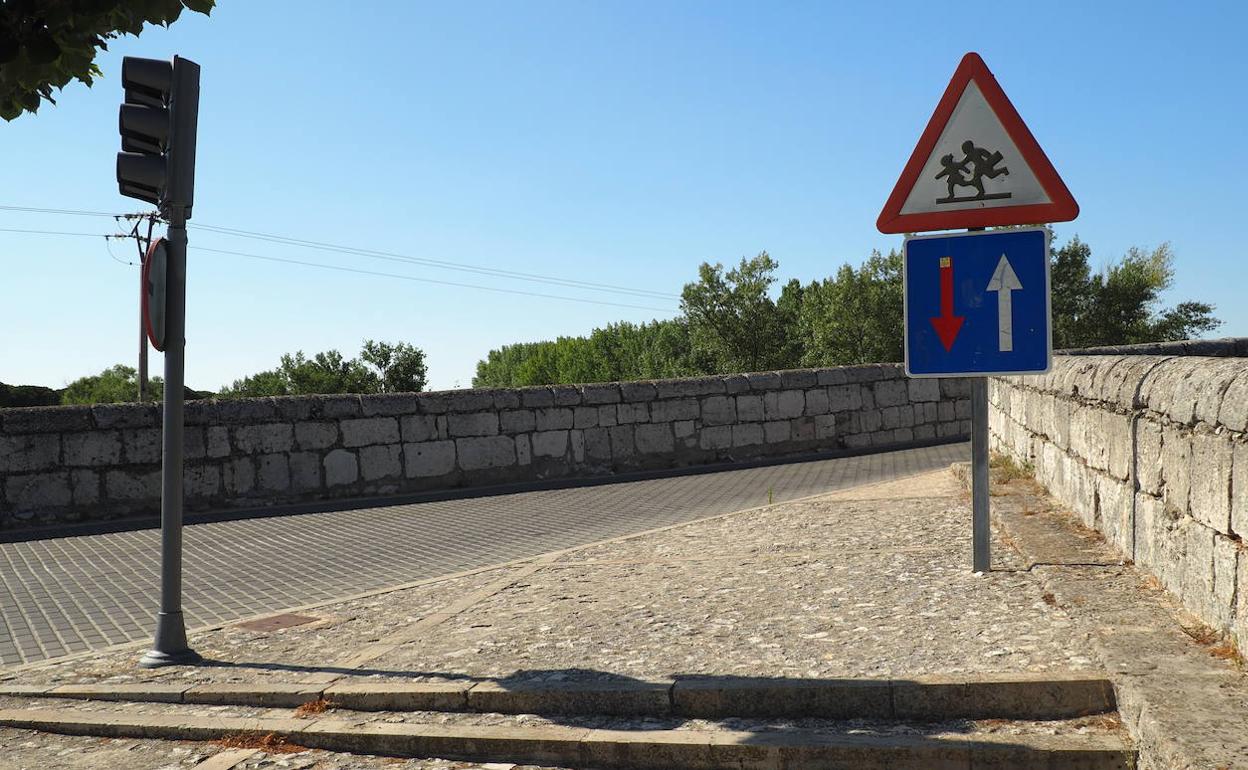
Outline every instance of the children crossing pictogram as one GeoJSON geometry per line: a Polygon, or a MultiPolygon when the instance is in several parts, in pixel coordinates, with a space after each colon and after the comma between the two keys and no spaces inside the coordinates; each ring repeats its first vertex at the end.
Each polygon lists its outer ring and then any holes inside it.
{"type": "Polygon", "coordinates": [[[1001,151],[991,152],[984,148],[975,146],[972,140],[966,140],[961,145],[964,156],[961,161],[954,161],[954,154],[946,154],[940,160],[943,170],[934,176],[937,180],[945,177],[948,189],[948,197],[935,199],[938,204],[1011,198],[1012,192],[986,193],[982,178],[994,179],[1000,176],[1009,176],[1008,167],[996,167],[1004,159],[1001,151]],[[977,195],[959,197],[954,193],[957,186],[975,187],[977,195]],[[970,177],[962,176],[969,171],[970,177]]]}

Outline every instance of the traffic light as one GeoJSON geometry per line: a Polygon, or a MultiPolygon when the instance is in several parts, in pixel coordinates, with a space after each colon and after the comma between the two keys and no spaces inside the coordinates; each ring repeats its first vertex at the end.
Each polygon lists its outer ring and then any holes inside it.
{"type": "Polygon", "coordinates": [[[169,208],[180,208],[190,218],[193,197],[200,69],[194,62],[175,56],[172,61],[130,57],[124,57],[122,65],[122,79],[125,95],[119,114],[119,128],[122,140],[122,151],[117,156],[116,173],[120,194],[158,205],[167,215],[169,208]]]}

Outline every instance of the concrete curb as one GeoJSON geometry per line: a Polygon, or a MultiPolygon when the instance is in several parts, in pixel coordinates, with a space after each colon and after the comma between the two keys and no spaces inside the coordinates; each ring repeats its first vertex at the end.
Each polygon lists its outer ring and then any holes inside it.
{"type": "Polygon", "coordinates": [[[501,683],[496,681],[437,683],[373,683],[317,685],[301,684],[112,685],[0,686],[0,696],[160,702],[265,707],[293,707],[323,698],[346,710],[428,711],[560,715],[676,716],[713,719],[722,717],[938,720],[961,719],[1064,719],[1116,710],[1114,689],[1106,678],[1085,674],[1012,674],[968,677],[929,676],[903,680],[796,680],[705,677],[666,681],[501,683]]]}
{"type": "Polygon", "coordinates": [[[860,770],[929,770],[934,767],[964,770],[1124,770],[1135,767],[1135,753],[1114,736],[1068,735],[906,735],[886,736],[821,734],[802,730],[757,733],[684,730],[666,731],[616,731],[566,727],[514,728],[347,722],[338,720],[258,719],[140,715],[105,713],[81,714],[67,710],[0,710],[0,725],[65,734],[171,740],[214,740],[230,734],[275,734],[301,746],[339,752],[414,757],[436,757],[474,762],[506,760],[515,762],[608,768],[687,768],[694,770],[757,768],[796,770],[847,766],[860,770]]]}

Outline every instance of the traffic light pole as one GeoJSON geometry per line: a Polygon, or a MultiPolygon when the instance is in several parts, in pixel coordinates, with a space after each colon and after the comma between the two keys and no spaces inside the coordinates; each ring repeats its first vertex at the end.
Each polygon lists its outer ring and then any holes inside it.
{"type": "Polygon", "coordinates": [[[143,668],[196,664],[203,658],[188,647],[182,608],[182,579],[184,380],[187,239],[185,209],[172,205],[169,212],[168,240],[166,345],[164,355],[163,442],[161,516],[161,582],[160,607],[153,649],[144,655],[138,664],[143,668]]]}

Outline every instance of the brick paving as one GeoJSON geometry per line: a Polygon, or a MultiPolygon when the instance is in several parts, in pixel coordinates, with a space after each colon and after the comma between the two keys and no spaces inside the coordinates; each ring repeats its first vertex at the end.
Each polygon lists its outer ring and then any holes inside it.
{"type": "MultiPolygon", "coordinates": [[[[194,628],[464,570],[767,503],[769,496],[777,502],[923,472],[966,458],[970,451],[965,443],[892,452],[598,485],[192,525],[185,531],[185,608],[188,627],[194,628]]],[[[146,638],[153,629],[158,594],[159,536],[157,529],[0,544],[0,665],[14,665],[146,638]]]]}

